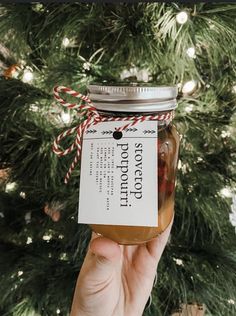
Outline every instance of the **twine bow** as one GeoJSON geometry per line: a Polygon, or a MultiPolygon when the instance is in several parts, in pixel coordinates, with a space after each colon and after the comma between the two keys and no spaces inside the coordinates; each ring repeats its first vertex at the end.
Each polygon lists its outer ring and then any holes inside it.
{"type": "Polygon", "coordinates": [[[86,118],[82,123],[61,133],[54,141],[53,146],[53,152],[60,157],[65,156],[71,152],[76,149],[76,154],[72,163],[63,181],[67,184],[72,173],[74,169],[80,158],[81,152],[82,138],[85,131],[87,129],[92,125],[95,125],[101,122],[110,121],[132,121],[116,129],[116,131],[122,131],[143,121],[148,120],[168,121],[172,120],[173,116],[172,112],[168,112],[163,114],[120,117],[105,117],[101,116],[93,105],[90,99],[86,96],[78,92],[66,87],[62,86],[55,86],[53,92],[54,90],[54,98],[61,104],[65,107],[71,109],[79,109],[86,118]],[[67,149],[63,150],[60,148],[60,144],[61,140],[74,133],[77,133],[74,141],[67,149]],[[65,93],[76,98],[81,100],[85,102],[85,104],[80,105],[76,103],[67,103],[64,99],[60,97],[60,92],[65,93]]]}

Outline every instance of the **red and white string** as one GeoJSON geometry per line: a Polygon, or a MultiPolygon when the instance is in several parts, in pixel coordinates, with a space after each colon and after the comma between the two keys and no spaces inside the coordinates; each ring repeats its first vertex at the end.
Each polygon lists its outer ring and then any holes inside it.
{"type": "Polygon", "coordinates": [[[87,117],[82,123],[75,127],[69,129],[60,134],[54,141],[53,146],[53,151],[56,155],[60,156],[65,156],[70,153],[74,150],[76,150],[76,154],[72,163],[65,177],[64,181],[67,185],[72,172],[79,161],[81,154],[82,142],[82,138],[85,131],[87,129],[92,125],[96,125],[98,123],[108,121],[130,121],[130,122],[116,129],[116,131],[122,131],[141,122],[148,120],[168,121],[172,120],[173,116],[172,112],[167,112],[163,114],[144,115],[138,116],[116,117],[105,117],[99,114],[97,110],[93,105],[90,99],[86,96],[78,92],[66,87],[62,86],[55,86],[54,89],[54,98],[62,105],[67,108],[72,109],[77,109],[81,111],[87,117]],[[66,149],[61,149],[60,144],[61,140],[72,134],[76,134],[74,142],[66,149]],[[74,97],[81,100],[85,102],[85,104],[71,103],[65,101],[60,95],[60,93],[64,93],[74,97]]]}

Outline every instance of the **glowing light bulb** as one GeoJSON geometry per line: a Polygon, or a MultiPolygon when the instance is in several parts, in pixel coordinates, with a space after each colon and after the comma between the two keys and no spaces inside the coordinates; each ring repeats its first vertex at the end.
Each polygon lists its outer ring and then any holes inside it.
{"type": "Polygon", "coordinates": [[[236,93],[236,86],[235,84],[232,88],[232,92],[235,93],[236,93]]]}
{"type": "Polygon", "coordinates": [[[228,302],[230,304],[235,305],[235,301],[233,299],[229,299],[228,302]]]}
{"type": "Polygon", "coordinates": [[[56,310],[57,315],[58,314],[62,313],[61,312],[59,308],[56,310]]]}
{"type": "Polygon", "coordinates": [[[70,44],[70,39],[66,37],[65,37],[62,42],[62,44],[64,47],[68,47],[70,44]]]}
{"type": "Polygon", "coordinates": [[[178,169],[182,169],[182,163],[180,159],[179,158],[178,165],[178,169]]]}
{"type": "Polygon", "coordinates": [[[194,80],[192,80],[187,82],[183,85],[182,92],[185,94],[190,94],[195,90],[197,86],[197,82],[194,80]]]}
{"type": "Polygon", "coordinates": [[[224,131],[224,129],[221,133],[221,137],[223,138],[230,137],[231,133],[228,131],[224,131]]]}
{"type": "Polygon", "coordinates": [[[67,253],[61,253],[60,256],[60,260],[67,260],[68,258],[67,253]]]}
{"type": "Polygon", "coordinates": [[[13,183],[7,183],[6,185],[6,189],[5,190],[7,193],[13,191],[14,191],[14,190],[16,187],[16,182],[11,182],[13,183]]]}
{"type": "Polygon", "coordinates": [[[23,275],[23,271],[18,271],[17,275],[19,276],[23,275]]]}
{"type": "Polygon", "coordinates": [[[31,244],[32,242],[32,238],[31,237],[27,237],[27,241],[26,244],[31,244]]]}
{"type": "Polygon", "coordinates": [[[187,55],[191,58],[195,58],[196,57],[195,52],[195,48],[193,47],[189,47],[186,51],[187,55]]]}
{"type": "Polygon", "coordinates": [[[92,65],[88,62],[84,62],[83,67],[85,70],[90,70],[91,66],[92,65]]]}
{"type": "Polygon", "coordinates": [[[26,197],[26,196],[25,192],[20,192],[19,196],[20,195],[24,200],[26,197]]]}
{"type": "Polygon", "coordinates": [[[183,11],[179,12],[176,16],[176,19],[179,24],[184,24],[186,23],[188,19],[188,15],[187,12],[183,11]]]}
{"type": "Polygon", "coordinates": [[[44,7],[43,4],[39,3],[37,3],[33,8],[34,11],[39,12],[43,12],[44,11],[44,7]]]}
{"type": "Polygon", "coordinates": [[[22,81],[24,82],[28,82],[32,81],[34,77],[33,72],[29,70],[25,70],[23,76],[22,81]]]}
{"type": "Polygon", "coordinates": [[[185,107],[185,111],[188,113],[192,112],[194,105],[193,104],[189,104],[189,105],[185,107]]]}
{"type": "Polygon", "coordinates": [[[47,235],[46,234],[41,238],[44,240],[48,242],[52,239],[52,235],[51,234],[47,235]]]}
{"type": "Polygon", "coordinates": [[[227,197],[232,197],[232,193],[230,189],[228,188],[223,188],[223,190],[222,188],[220,192],[222,196],[227,197]]]}
{"type": "Polygon", "coordinates": [[[61,114],[61,118],[64,123],[67,124],[70,122],[71,118],[70,113],[66,112],[62,112],[61,114]]]}
{"type": "Polygon", "coordinates": [[[174,261],[175,261],[177,265],[182,265],[183,267],[184,263],[183,265],[183,260],[181,259],[177,259],[179,258],[175,259],[174,257],[174,261]]]}
{"type": "Polygon", "coordinates": [[[38,112],[39,111],[39,107],[37,105],[33,104],[31,106],[30,104],[29,110],[33,112],[38,112]]]}

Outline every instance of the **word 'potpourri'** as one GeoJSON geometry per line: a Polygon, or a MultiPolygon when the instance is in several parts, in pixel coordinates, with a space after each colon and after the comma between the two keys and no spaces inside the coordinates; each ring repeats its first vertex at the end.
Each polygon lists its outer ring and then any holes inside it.
{"type": "Polygon", "coordinates": [[[118,146],[116,147],[120,147],[121,151],[120,157],[121,157],[120,165],[116,166],[117,169],[120,169],[121,173],[120,178],[120,206],[123,207],[131,206],[129,199],[130,198],[128,197],[133,195],[136,199],[141,199],[143,195],[142,190],[142,180],[143,182],[142,173],[142,161],[143,157],[142,154],[143,152],[142,147],[143,147],[142,143],[135,143],[135,148],[134,157],[135,161],[134,182],[134,187],[133,189],[129,191],[129,147],[128,143],[121,143],[116,145],[118,146]]]}

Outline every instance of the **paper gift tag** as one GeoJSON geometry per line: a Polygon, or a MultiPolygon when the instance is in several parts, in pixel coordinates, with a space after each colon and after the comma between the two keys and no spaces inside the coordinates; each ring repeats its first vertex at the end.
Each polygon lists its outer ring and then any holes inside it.
{"type": "Polygon", "coordinates": [[[83,138],[81,163],[79,210],[78,223],[97,224],[123,225],[138,226],[149,226],[153,227],[158,225],[158,215],[157,154],[157,141],[158,125],[157,121],[146,121],[137,124],[121,132],[117,132],[115,129],[129,122],[102,122],[92,126],[85,132],[83,138]]]}

